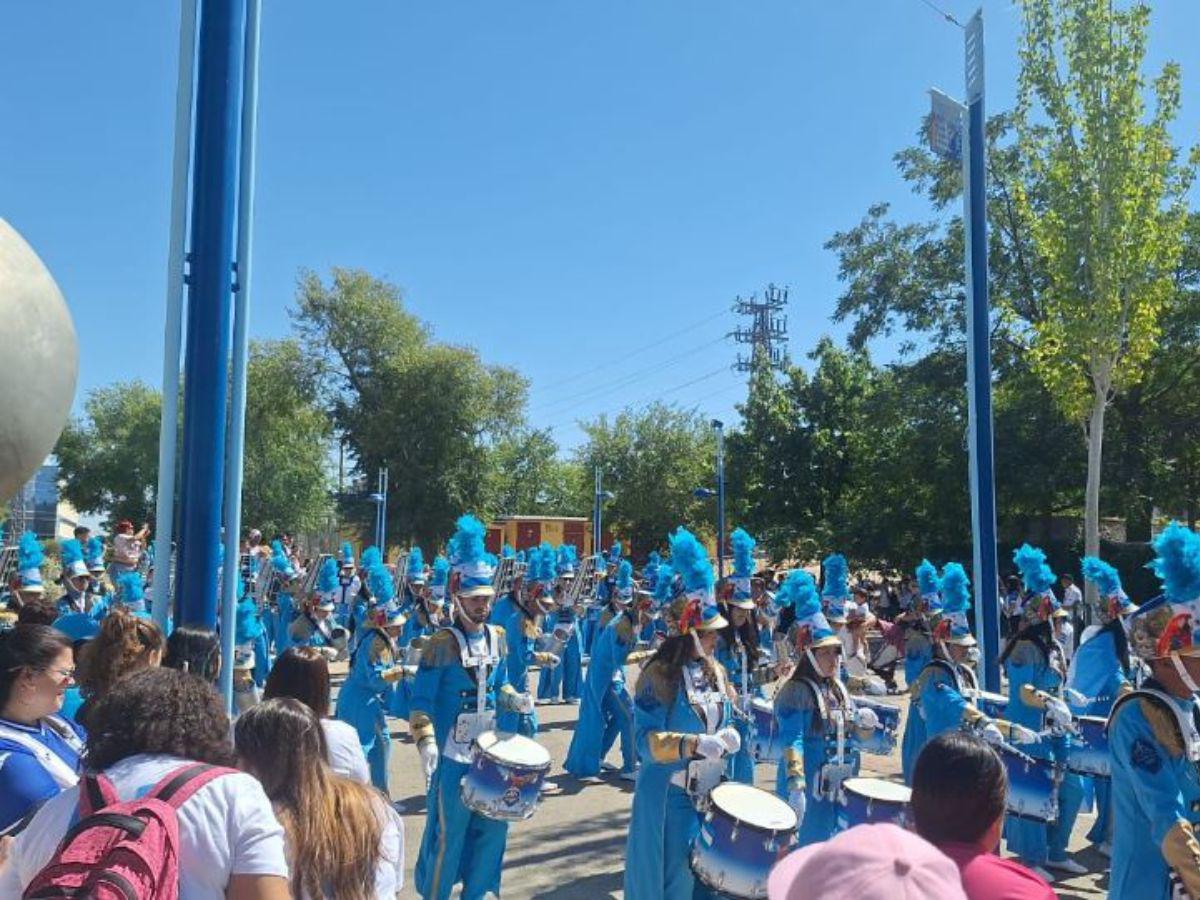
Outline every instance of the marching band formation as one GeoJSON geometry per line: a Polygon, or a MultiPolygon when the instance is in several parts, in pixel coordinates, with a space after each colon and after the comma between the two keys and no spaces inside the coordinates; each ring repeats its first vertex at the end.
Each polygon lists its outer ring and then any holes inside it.
{"type": "MultiPolygon", "coordinates": [[[[981,691],[974,671],[978,653],[969,623],[971,589],[962,565],[921,563],[915,572],[918,588],[894,623],[883,622],[851,591],[848,562],[838,553],[823,559],[821,585],[803,568],[772,581],[756,574],[755,541],[742,528],[732,533],[733,573],[718,584],[705,547],[682,526],[669,539],[669,557],[652,553],[639,579],[617,543],[606,553],[580,558],[572,545],[486,553],[484,524],[468,514],[432,564],[415,547],[391,565],[371,546],[356,560],[351,544],[302,568],[291,547],[252,532],[243,555],[234,665],[237,710],[255,704],[274,658],[298,644],[349,664],[335,712],[358,736],[376,789],[389,793],[390,715],[405,721],[427,786],[427,814],[414,878],[420,896],[444,900],[458,884],[465,899],[499,895],[508,824],[534,815],[552,760],[538,740],[538,703],[578,703],[579,718],[563,768],[576,779],[596,780],[619,742],[619,777],[635,783],[623,886],[628,900],[764,896],[769,867],[791,848],[823,841],[858,823],[907,821],[908,786],[860,775],[863,754],[890,755],[900,742],[903,776],[910,782],[917,754],[935,735],[961,728],[991,743],[1009,772],[1007,849],[1048,880],[1086,871],[1066,853],[1079,809],[1093,803],[1098,815],[1086,838],[1111,861],[1110,894],[1120,898],[1200,897],[1200,709],[1200,535],[1173,523],[1153,543],[1163,594],[1135,607],[1111,564],[1087,557],[1082,570],[1101,598],[1096,624],[1085,630],[1071,659],[1060,640],[1065,614],[1051,589],[1055,577],[1041,551],[1025,544],[1013,554],[1023,587],[1002,660],[1007,693],[981,691]],[[908,716],[889,700],[901,660],[910,702],[908,716]],[[753,786],[757,766],[774,767],[773,793],[753,786]],[[529,676],[538,668],[536,698],[529,676]]],[[[104,544],[94,536],[64,542],[56,627],[77,643],[92,638],[109,609],[123,608],[144,617],[146,566],[131,555],[146,537],[121,524],[122,550],[106,565],[104,544]]],[[[41,545],[27,533],[16,547],[9,609],[0,611],[0,627],[11,625],[23,604],[46,602],[41,545]]],[[[28,737],[0,719],[0,758],[29,751],[28,737]]],[[[78,696],[63,708],[65,734],[78,696]]]]}

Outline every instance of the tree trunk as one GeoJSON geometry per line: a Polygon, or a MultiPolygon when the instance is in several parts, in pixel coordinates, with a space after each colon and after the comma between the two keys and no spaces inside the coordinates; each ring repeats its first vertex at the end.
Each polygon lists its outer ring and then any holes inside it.
{"type": "MultiPolygon", "coordinates": [[[[1104,422],[1107,405],[1107,386],[1097,385],[1094,396],[1093,405],[1086,430],[1088,456],[1085,501],[1085,554],[1089,556],[1099,556],[1100,545],[1099,526],[1099,506],[1104,422]]],[[[1095,604],[1095,586],[1087,582],[1087,601],[1095,604]]]]}

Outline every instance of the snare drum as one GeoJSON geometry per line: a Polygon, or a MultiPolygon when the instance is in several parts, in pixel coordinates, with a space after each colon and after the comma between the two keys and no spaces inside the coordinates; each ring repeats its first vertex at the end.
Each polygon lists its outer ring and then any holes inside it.
{"type": "Polygon", "coordinates": [[[491,819],[510,821],[528,819],[535,811],[542,785],[551,763],[549,752],[533,740],[515,734],[502,737],[492,730],[481,734],[474,744],[472,763],[461,784],[461,796],[464,803],[471,810],[491,819]]]}
{"type": "Polygon", "coordinates": [[[899,708],[876,700],[854,695],[853,701],[857,706],[873,709],[879,721],[872,737],[865,741],[858,739],[858,746],[863,752],[880,755],[889,755],[895,748],[897,731],[899,731],[900,713],[899,708]]]}
{"type": "Polygon", "coordinates": [[[734,782],[726,782],[715,787],[710,794],[710,803],[699,832],[693,842],[690,860],[693,871],[700,882],[720,895],[743,900],[756,900],[767,897],[767,879],[771,868],[793,845],[798,822],[796,814],[783,800],[759,788],[734,782]]]}
{"type": "Polygon", "coordinates": [[[1017,817],[1050,823],[1056,821],[1058,816],[1058,800],[1057,791],[1061,778],[1061,772],[1052,760],[1032,758],[1009,745],[996,746],[1006,767],[1009,782],[1008,803],[1008,812],[1017,817]]]}
{"type": "Polygon", "coordinates": [[[1109,777],[1111,773],[1111,760],[1106,732],[1106,718],[1098,716],[1077,716],[1076,721],[1080,735],[1071,739],[1066,762],[1066,766],[1069,771],[1087,776],[1098,777],[1109,777]]]}
{"type": "Polygon", "coordinates": [[[1005,712],[1010,699],[1005,695],[983,691],[979,691],[976,700],[976,707],[988,717],[994,719],[1006,719],[1005,712]]]}
{"type": "Polygon", "coordinates": [[[752,751],[755,762],[778,762],[782,749],[778,740],[777,730],[772,701],[760,698],[751,698],[751,715],[754,727],[753,732],[752,751]]]}
{"type": "Polygon", "coordinates": [[[909,806],[911,798],[911,789],[904,785],[873,778],[856,777],[845,780],[842,784],[839,810],[837,815],[839,828],[843,830],[857,825],[871,823],[893,823],[905,828],[909,827],[909,806]]]}

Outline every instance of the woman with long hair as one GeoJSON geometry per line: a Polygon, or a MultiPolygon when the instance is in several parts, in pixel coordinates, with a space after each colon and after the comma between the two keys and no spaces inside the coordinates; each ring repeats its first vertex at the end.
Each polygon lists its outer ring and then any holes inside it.
{"type": "Polygon", "coordinates": [[[728,755],[741,749],[738,732],[730,726],[732,709],[725,670],[713,657],[719,631],[727,625],[714,602],[712,568],[704,547],[682,527],[671,538],[672,564],[682,577],[687,599],[680,621],[680,634],[666,639],[646,665],[637,682],[635,696],[636,740],[642,764],[636,783],[626,855],[624,886],[626,900],[680,900],[692,897],[697,884],[688,861],[692,842],[700,830],[700,809],[726,769],[728,755]]]}
{"type": "Polygon", "coordinates": [[[858,740],[870,738],[878,721],[873,709],[858,708],[838,677],[842,644],[822,611],[822,606],[813,577],[802,569],[789,573],[776,600],[794,610],[795,620],[791,632],[798,661],[789,679],[779,688],[774,701],[775,728],[782,751],[777,770],[776,793],[790,804],[800,820],[798,839],[800,847],[828,839],[837,831],[837,798],[842,780],[858,775],[860,762],[858,740]]]}
{"type": "Polygon", "coordinates": [[[331,690],[328,663],[325,657],[317,648],[301,646],[289,647],[277,658],[268,676],[264,690],[263,699],[292,698],[304,703],[318,716],[325,734],[329,764],[336,774],[364,784],[370,783],[370,769],[356,730],[350,725],[330,716],[330,702],[331,690]]]}
{"type": "Polygon", "coordinates": [[[213,630],[189,626],[178,626],[172,632],[166,643],[166,651],[162,661],[162,666],[193,675],[214,686],[220,674],[222,662],[219,637],[213,630]]]}
{"type": "Polygon", "coordinates": [[[304,900],[370,900],[394,897],[403,884],[403,831],[399,818],[372,788],[339,777],[328,766],[325,733],[317,716],[306,704],[291,698],[273,698],[245,711],[235,723],[235,746],[242,767],[260,780],[284,829],[290,863],[292,896],[304,900]]]}
{"type": "Polygon", "coordinates": [[[76,783],[82,763],[84,744],[84,730],[59,715],[67,689],[72,685],[75,668],[70,640],[49,626],[20,624],[0,632],[0,836],[15,833],[44,801],[76,783]]]}
{"type": "Polygon", "coordinates": [[[107,693],[118,680],[135,671],[158,666],[161,662],[165,647],[162,631],[153,620],[139,616],[122,607],[118,607],[111,610],[100,623],[99,633],[80,649],[79,681],[83,702],[76,713],[76,719],[85,725],[93,704],[107,693]]]}

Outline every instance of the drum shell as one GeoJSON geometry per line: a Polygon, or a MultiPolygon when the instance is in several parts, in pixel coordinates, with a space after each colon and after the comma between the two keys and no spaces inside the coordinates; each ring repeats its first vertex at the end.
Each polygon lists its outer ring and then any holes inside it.
{"type": "Polygon", "coordinates": [[[690,860],[692,869],[699,881],[722,896],[744,900],[759,900],[767,897],[767,880],[771,867],[791,849],[796,839],[796,820],[792,820],[791,827],[774,830],[764,829],[741,820],[734,814],[713,803],[705,814],[700,831],[693,843],[690,860]]]}
{"type": "Polygon", "coordinates": [[[1061,780],[1061,771],[1052,760],[1029,757],[1011,747],[1001,746],[997,748],[1006,767],[1009,782],[1008,805],[1008,814],[1021,818],[1050,823],[1058,819],[1058,787],[1061,780]]]}
{"type": "Polygon", "coordinates": [[[879,721],[879,725],[875,728],[873,736],[866,740],[859,738],[858,745],[863,752],[879,755],[890,755],[895,748],[900,719],[900,711],[898,707],[860,696],[854,696],[853,700],[857,706],[873,709],[879,721]]]}
{"type": "Polygon", "coordinates": [[[1076,719],[1080,734],[1072,738],[1066,759],[1066,768],[1070,771],[1081,775],[1095,777],[1111,777],[1111,759],[1106,731],[1106,719],[1098,716],[1081,716],[1076,719]]]}
{"type": "Polygon", "coordinates": [[[976,704],[979,710],[992,719],[1007,719],[1005,712],[1010,699],[1004,695],[980,691],[977,696],[976,704]]]}
{"type": "MultiPolygon", "coordinates": [[[[869,796],[843,784],[841,794],[841,801],[837,814],[839,828],[843,830],[861,824],[891,823],[906,828],[910,827],[911,819],[910,806],[908,802],[869,796]]],[[[858,779],[869,782],[876,779],[858,779]]]]}
{"type": "Polygon", "coordinates": [[[535,811],[546,775],[550,767],[550,761],[533,765],[520,764],[500,758],[497,754],[475,745],[472,762],[460,786],[460,794],[464,804],[473,811],[487,818],[503,821],[518,821],[530,818],[535,811]]]}
{"type": "Polygon", "coordinates": [[[782,749],[777,732],[778,726],[774,716],[773,706],[770,701],[754,697],[751,701],[751,715],[754,727],[752,750],[755,761],[761,763],[779,761],[782,749]]]}

